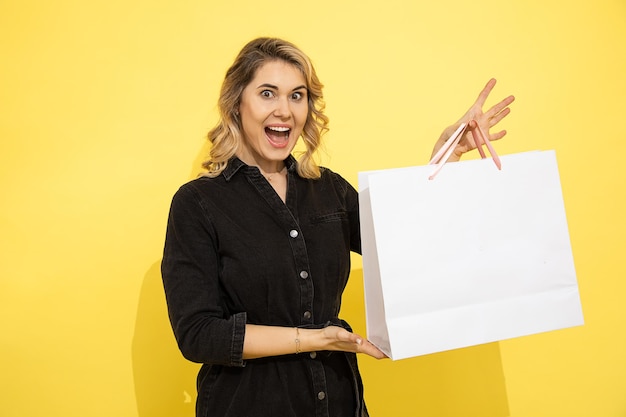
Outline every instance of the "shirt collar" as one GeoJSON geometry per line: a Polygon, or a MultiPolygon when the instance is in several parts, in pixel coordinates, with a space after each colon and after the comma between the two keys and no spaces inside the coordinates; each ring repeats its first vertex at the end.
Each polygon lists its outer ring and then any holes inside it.
{"type": "MultiPolygon", "coordinates": [[[[225,178],[227,182],[240,170],[246,167],[250,167],[238,158],[239,157],[234,156],[229,160],[227,165],[222,174],[225,178]]],[[[286,167],[289,172],[294,172],[297,166],[297,162],[293,155],[289,155],[284,162],[286,167]]]]}

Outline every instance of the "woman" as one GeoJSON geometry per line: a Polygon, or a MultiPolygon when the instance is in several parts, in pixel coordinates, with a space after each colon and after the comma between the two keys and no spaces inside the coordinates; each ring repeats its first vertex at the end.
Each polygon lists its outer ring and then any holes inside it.
{"type": "MultiPolygon", "coordinates": [[[[379,359],[386,356],[338,318],[342,296],[350,271],[350,251],[360,252],[358,193],[339,175],[314,163],[314,155],[327,128],[321,84],[308,57],[290,42],[272,38],[260,38],[247,43],[227,72],[219,98],[220,122],[209,134],[212,145],[205,175],[182,186],[173,198],[167,231],[162,270],[170,318],[179,347],[186,359],[203,364],[198,376],[197,416],[367,416],[355,353],[363,353],[379,359]],[[290,154],[301,137],[307,150],[298,161],[290,154]]],[[[445,130],[435,147],[436,151],[461,121],[475,120],[486,131],[509,113],[510,96],[483,114],[482,107],[496,81],[490,81],[472,107],[458,123],[445,130]]],[[[455,159],[474,147],[470,132],[455,151],[455,159]]],[[[493,141],[505,135],[504,131],[489,136],[493,141]]]]}

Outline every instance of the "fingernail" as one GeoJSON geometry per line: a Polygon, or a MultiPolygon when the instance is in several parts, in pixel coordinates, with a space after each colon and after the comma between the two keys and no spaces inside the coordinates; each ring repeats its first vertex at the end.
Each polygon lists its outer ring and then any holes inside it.
{"type": "Polygon", "coordinates": [[[360,338],[356,340],[356,343],[359,345],[363,344],[362,343],[362,341],[360,338]]]}

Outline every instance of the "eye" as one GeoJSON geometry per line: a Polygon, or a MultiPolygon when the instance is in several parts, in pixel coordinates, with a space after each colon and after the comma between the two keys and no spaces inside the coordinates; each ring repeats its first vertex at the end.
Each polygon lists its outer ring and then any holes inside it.
{"type": "Polygon", "coordinates": [[[265,98],[271,98],[275,95],[274,94],[271,90],[265,90],[261,91],[260,95],[265,98]]]}
{"type": "Polygon", "coordinates": [[[301,100],[305,97],[305,93],[303,92],[294,92],[291,96],[292,100],[296,101],[300,101],[301,100]]]}

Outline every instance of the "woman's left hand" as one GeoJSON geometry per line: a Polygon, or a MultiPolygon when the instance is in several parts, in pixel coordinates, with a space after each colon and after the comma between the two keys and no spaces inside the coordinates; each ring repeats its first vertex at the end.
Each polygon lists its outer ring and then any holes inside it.
{"type": "Polygon", "coordinates": [[[459,142],[449,160],[450,161],[458,161],[464,153],[476,148],[476,143],[472,132],[478,125],[491,141],[503,138],[507,132],[503,130],[491,134],[490,129],[497,124],[510,113],[510,109],[509,105],[515,100],[514,96],[510,95],[484,112],[483,107],[491,91],[496,83],[496,79],[490,79],[478,96],[476,100],[464,115],[454,124],[445,129],[436,143],[432,155],[436,153],[447,140],[463,122],[469,123],[469,129],[467,129],[463,137],[459,142]]]}

